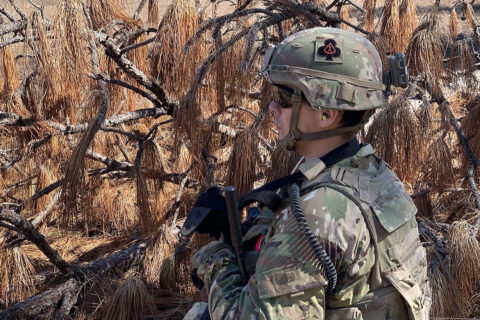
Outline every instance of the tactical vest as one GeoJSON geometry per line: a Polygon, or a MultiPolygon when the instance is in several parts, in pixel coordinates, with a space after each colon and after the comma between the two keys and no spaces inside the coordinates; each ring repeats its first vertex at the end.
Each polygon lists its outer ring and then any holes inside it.
{"type": "Polygon", "coordinates": [[[372,154],[378,166],[374,176],[369,176],[368,172],[357,168],[335,165],[326,169],[311,181],[306,180],[301,186],[301,193],[306,194],[318,188],[325,187],[333,189],[341,193],[357,205],[361,212],[368,227],[375,252],[375,262],[370,274],[370,292],[362,302],[348,308],[326,309],[326,319],[378,319],[385,318],[385,308],[395,309],[402,304],[402,296],[408,310],[409,319],[419,320],[428,319],[431,302],[431,293],[427,276],[426,253],[420,242],[417,224],[415,217],[417,210],[410,197],[397,177],[388,164],[372,154]]]}

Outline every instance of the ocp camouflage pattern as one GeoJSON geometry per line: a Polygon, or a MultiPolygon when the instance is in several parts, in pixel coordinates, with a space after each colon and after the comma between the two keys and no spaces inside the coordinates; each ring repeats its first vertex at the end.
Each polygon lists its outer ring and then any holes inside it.
{"type": "Polygon", "coordinates": [[[306,193],[301,197],[301,204],[310,227],[321,242],[334,263],[338,274],[338,282],[334,294],[325,296],[326,280],[320,263],[315,257],[303,234],[299,230],[290,208],[286,206],[271,215],[271,220],[265,218],[269,214],[264,214],[261,220],[262,224],[268,223],[269,227],[262,244],[259,258],[256,265],[256,272],[245,286],[242,282],[237,264],[224,255],[218,259],[210,257],[207,269],[211,273],[205,278],[209,296],[209,308],[212,319],[405,319],[428,319],[431,295],[427,277],[425,251],[420,243],[415,218],[416,209],[396,176],[386,163],[373,154],[372,148],[368,145],[361,148],[355,156],[345,159],[327,169],[319,159],[313,159],[302,164],[299,168],[307,178],[301,186],[306,193]]]}
{"type": "Polygon", "coordinates": [[[273,54],[266,57],[262,71],[268,80],[274,83],[299,89],[314,109],[366,110],[378,108],[386,106],[386,98],[382,81],[382,62],[376,49],[369,40],[353,32],[336,28],[325,28],[319,27],[301,31],[287,38],[275,47],[273,54]],[[338,56],[319,54],[319,49],[325,48],[326,44],[332,50],[340,52],[338,56]],[[334,40],[335,46],[330,42],[334,40]],[[323,74],[317,74],[319,70],[323,74]],[[325,76],[326,72],[331,76],[325,76]]]}

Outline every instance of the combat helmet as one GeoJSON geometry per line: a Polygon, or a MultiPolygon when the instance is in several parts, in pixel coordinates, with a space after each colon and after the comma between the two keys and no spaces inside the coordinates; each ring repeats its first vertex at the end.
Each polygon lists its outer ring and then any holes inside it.
{"type": "Polygon", "coordinates": [[[336,28],[318,27],[301,31],[288,37],[276,46],[271,45],[266,53],[261,71],[266,80],[278,88],[289,89],[291,93],[292,114],[289,133],[283,142],[288,149],[292,150],[298,140],[316,140],[338,135],[349,132],[354,132],[364,125],[376,108],[380,108],[386,106],[386,96],[382,73],[383,69],[380,57],[376,49],[369,40],[353,32],[336,28]],[[320,132],[308,133],[302,133],[297,128],[298,115],[302,97],[306,99],[314,109],[319,110],[333,109],[347,111],[366,111],[360,123],[352,127],[344,127],[320,132]]]}

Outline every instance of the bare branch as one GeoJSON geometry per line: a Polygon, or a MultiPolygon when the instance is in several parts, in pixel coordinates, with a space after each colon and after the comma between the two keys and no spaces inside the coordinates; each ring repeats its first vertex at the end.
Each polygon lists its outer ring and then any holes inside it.
{"type": "Polygon", "coordinates": [[[11,22],[14,22],[16,20],[14,16],[13,18],[13,14],[12,16],[8,11],[7,12],[5,8],[0,8],[0,13],[1,13],[7,17],[11,22]]]}
{"type": "Polygon", "coordinates": [[[68,293],[74,293],[78,294],[81,286],[77,280],[72,278],[64,283],[46,291],[27,300],[16,304],[0,313],[0,320],[27,319],[34,319],[39,317],[39,315],[45,314],[50,310],[52,306],[56,306],[60,303],[68,293]]]}
{"type": "Polygon", "coordinates": [[[110,83],[116,84],[131,90],[137,93],[146,98],[152,102],[156,108],[163,108],[163,106],[161,102],[157,100],[154,96],[130,84],[123,81],[111,78],[106,75],[102,74],[97,74],[99,75],[93,76],[97,79],[102,79],[110,83]]]}
{"type": "Polygon", "coordinates": [[[4,35],[11,32],[17,32],[22,30],[25,29],[26,25],[26,21],[24,20],[18,20],[10,23],[2,24],[0,26],[0,36],[4,35]]]}
{"type": "Polygon", "coordinates": [[[186,183],[188,179],[189,175],[191,171],[191,168],[189,168],[186,173],[184,178],[183,178],[178,190],[177,194],[176,199],[171,208],[176,207],[173,219],[172,220],[171,228],[170,231],[173,232],[174,230],[176,221],[178,216],[179,210],[179,206],[181,196],[186,183]]]}
{"type": "Polygon", "coordinates": [[[34,227],[31,222],[27,221],[24,217],[17,213],[13,210],[9,209],[4,209],[0,207],[0,220],[5,221],[11,224],[21,231],[25,238],[33,243],[42,251],[52,264],[56,266],[63,274],[68,274],[72,271],[69,264],[64,260],[60,256],[57,251],[52,248],[45,239],[45,237],[37,231],[34,227]]]}
{"type": "Polygon", "coordinates": [[[50,193],[59,187],[60,187],[63,182],[63,180],[59,180],[49,185],[43,189],[34,194],[29,200],[30,201],[34,201],[40,198],[45,195],[46,195],[50,193]]]}
{"type": "Polygon", "coordinates": [[[100,42],[106,49],[106,54],[112,58],[120,67],[122,70],[142,85],[152,92],[169,111],[169,114],[171,114],[176,104],[168,99],[164,90],[159,83],[155,80],[150,79],[129,60],[122,55],[121,49],[116,46],[113,42],[113,40],[106,35],[95,31],[95,35],[100,42]]]}
{"type": "Polygon", "coordinates": [[[121,54],[123,54],[127,52],[135,49],[149,44],[150,43],[154,42],[155,38],[156,37],[152,37],[152,38],[146,40],[139,43],[134,44],[123,48],[121,50],[121,54]]]}
{"type": "Polygon", "coordinates": [[[114,159],[112,159],[98,153],[91,151],[87,151],[87,158],[103,163],[109,167],[112,171],[117,170],[130,170],[133,166],[133,164],[126,162],[120,162],[114,159]]]}
{"type": "Polygon", "coordinates": [[[37,214],[31,222],[34,227],[37,228],[49,213],[58,201],[60,197],[60,192],[57,192],[53,197],[46,207],[38,214],[37,214]]]}
{"type": "Polygon", "coordinates": [[[23,19],[21,20],[26,20],[26,17],[22,10],[18,7],[14,0],[9,0],[10,3],[15,10],[20,16],[23,19]]]}
{"type": "Polygon", "coordinates": [[[139,16],[145,5],[147,1],[148,0],[141,0],[141,3],[140,1],[139,5],[136,10],[133,16],[133,19],[137,20],[138,18],[139,20],[139,16]]]}

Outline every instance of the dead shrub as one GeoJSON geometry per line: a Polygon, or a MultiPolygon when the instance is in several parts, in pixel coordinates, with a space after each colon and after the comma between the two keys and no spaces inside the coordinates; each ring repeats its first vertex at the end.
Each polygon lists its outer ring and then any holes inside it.
{"type": "Polygon", "coordinates": [[[376,114],[374,119],[370,126],[365,140],[372,145],[375,150],[386,162],[390,164],[402,181],[412,181],[415,176],[419,159],[420,152],[425,141],[420,141],[420,129],[416,120],[416,116],[412,107],[407,97],[403,94],[399,94],[393,98],[387,107],[376,114]]]}
{"type": "Polygon", "coordinates": [[[120,282],[118,289],[114,293],[112,297],[105,306],[104,311],[104,320],[141,320],[146,319],[147,315],[152,315],[157,312],[152,298],[142,280],[137,276],[132,276],[120,282]]]}
{"type": "Polygon", "coordinates": [[[389,0],[385,4],[384,11],[381,22],[380,29],[380,35],[386,39],[388,46],[389,52],[400,52],[401,50],[400,25],[399,0],[389,0]]]}

